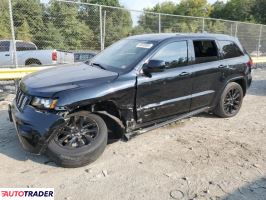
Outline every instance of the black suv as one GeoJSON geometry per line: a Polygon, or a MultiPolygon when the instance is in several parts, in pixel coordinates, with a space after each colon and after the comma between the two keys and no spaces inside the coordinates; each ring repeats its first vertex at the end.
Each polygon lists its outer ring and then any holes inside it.
{"type": "Polygon", "coordinates": [[[22,79],[17,87],[17,94],[13,103],[9,108],[10,120],[14,122],[20,141],[25,149],[36,154],[46,153],[50,157],[59,165],[66,167],[76,167],[85,165],[97,159],[103,152],[107,144],[108,137],[121,137],[128,139],[136,135],[186,117],[189,117],[202,112],[211,112],[221,117],[233,117],[238,113],[247,89],[251,83],[251,69],[253,64],[251,59],[236,38],[227,35],[205,34],[149,34],[130,37],[117,42],[96,56],[88,63],[57,67],[31,74],[22,79]]]}

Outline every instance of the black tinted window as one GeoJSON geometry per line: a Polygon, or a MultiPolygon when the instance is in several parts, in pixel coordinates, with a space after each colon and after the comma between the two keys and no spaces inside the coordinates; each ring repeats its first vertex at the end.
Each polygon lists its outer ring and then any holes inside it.
{"type": "Polygon", "coordinates": [[[210,62],[218,60],[218,52],[217,47],[215,41],[207,40],[204,40],[200,41],[193,41],[194,46],[195,56],[196,63],[201,63],[210,62]]]}
{"type": "Polygon", "coordinates": [[[10,43],[9,41],[3,41],[1,42],[0,43],[0,52],[2,52],[9,51],[10,43]]]}
{"type": "Polygon", "coordinates": [[[36,46],[34,44],[23,42],[16,42],[16,50],[19,51],[35,50],[36,50],[36,46]]]}
{"type": "Polygon", "coordinates": [[[239,47],[233,42],[229,41],[219,41],[219,44],[221,48],[221,52],[222,54],[224,59],[232,58],[242,56],[243,54],[239,47]]]}
{"type": "Polygon", "coordinates": [[[175,67],[182,66],[186,65],[188,60],[188,55],[187,42],[185,41],[182,41],[178,42],[174,42],[167,45],[163,47],[154,55],[152,59],[155,60],[162,60],[166,62],[167,68],[171,68],[175,67]]]}

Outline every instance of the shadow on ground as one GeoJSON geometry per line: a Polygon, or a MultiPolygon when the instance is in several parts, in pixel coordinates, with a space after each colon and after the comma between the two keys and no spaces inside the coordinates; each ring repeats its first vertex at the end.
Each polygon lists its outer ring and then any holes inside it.
{"type": "Polygon", "coordinates": [[[249,90],[248,89],[248,94],[251,95],[262,96],[266,96],[266,78],[265,76],[265,80],[254,80],[253,79],[252,84],[249,90]]]}
{"type": "MultiPolygon", "coordinates": [[[[49,158],[44,155],[35,155],[27,152],[23,150],[16,134],[16,131],[14,125],[9,121],[7,111],[5,110],[0,110],[0,153],[16,160],[21,161],[31,160],[38,163],[42,164],[46,164],[54,166],[56,165],[53,162],[49,160],[49,158]]],[[[112,144],[120,139],[116,136],[110,133],[109,136],[108,140],[108,144],[112,144]]]]}
{"type": "Polygon", "coordinates": [[[2,154],[16,160],[20,161],[24,161],[31,160],[38,163],[42,164],[46,164],[54,166],[56,165],[50,161],[47,157],[43,155],[39,156],[28,153],[23,150],[20,144],[13,124],[9,121],[7,111],[5,110],[0,110],[0,154],[2,154]]]}
{"type": "Polygon", "coordinates": [[[265,200],[266,198],[266,177],[264,177],[251,182],[250,182],[234,191],[232,194],[229,194],[225,197],[221,199],[223,200],[265,200]]]}

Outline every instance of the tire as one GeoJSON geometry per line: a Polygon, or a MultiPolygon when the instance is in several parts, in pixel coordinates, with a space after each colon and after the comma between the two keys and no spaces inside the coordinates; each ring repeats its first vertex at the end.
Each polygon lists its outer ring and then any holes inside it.
{"type": "Polygon", "coordinates": [[[39,60],[35,59],[30,59],[25,62],[25,66],[32,66],[32,67],[36,66],[40,66],[41,64],[41,62],[39,60]]]}
{"type": "MultiPolygon", "coordinates": [[[[65,118],[68,118],[68,123],[70,123],[71,119],[74,118],[74,126],[71,123],[71,127],[77,127],[69,130],[69,125],[65,124],[65,126],[60,128],[53,138],[50,141],[47,148],[46,155],[52,159],[56,164],[63,167],[72,168],[84,166],[95,161],[104,151],[107,144],[107,140],[108,136],[107,127],[103,119],[97,115],[90,113],[86,111],[81,111],[69,115],[65,118]],[[73,147],[73,143],[69,146],[71,139],[64,139],[63,137],[67,137],[67,134],[70,138],[73,136],[72,131],[78,129],[77,121],[75,121],[78,117],[83,118],[90,121],[87,125],[83,126],[89,126],[90,122],[95,123],[98,132],[94,139],[89,143],[80,147],[73,147]],[[66,140],[69,142],[64,146],[66,140]],[[66,129],[71,131],[62,131],[66,129]]],[[[77,132],[82,133],[82,130],[77,132]]],[[[88,138],[83,136],[82,136],[84,138],[88,138]]],[[[79,142],[74,143],[78,144],[79,142]]]]}
{"type": "Polygon", "coordinates": [[[239,111],[241,107],[243,99],[243,90],[241,86],[238,83],[232,82],[226,86],[222,94],[218,104],[215,110],[214,109],[214,114],[222,118],[228,118],[233,117],[238,114],[239,111]]]}

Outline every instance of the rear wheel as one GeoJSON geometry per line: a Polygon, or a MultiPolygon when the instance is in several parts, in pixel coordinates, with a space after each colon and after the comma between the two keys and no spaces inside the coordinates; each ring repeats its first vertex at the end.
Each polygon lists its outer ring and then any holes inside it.
{"type": "Polygon", "coordinates": [[[25,64],[27,66],[40,66],[41,64],[41,62],[39,60],[35,59],[30,59],[26,61],[25,64]]]}
{"type": "Polygon", "coordinates": [[[222,94],[219,102],[215,110],[214,111],[215,114],[221,117],[226,118],[232,117],[236,115],[239,111],[241,107],[243,99],[243,90],[241,86],[237,83],[233,82],[230,82],[225,88],[222,94]]]}
{"type": "Polygon", "coordinates": [[[47,151],[46,153],[57,165],[65,167],[78,167],[86,165],[96,160],[103,152],[107,144],[107,127],[103,119],[97,115],[85,111],[81,111],[68,115],[65,120],[66,122],[63,127],[59,128],[56,134],[53,139],[49,142],[47,151]]]}

